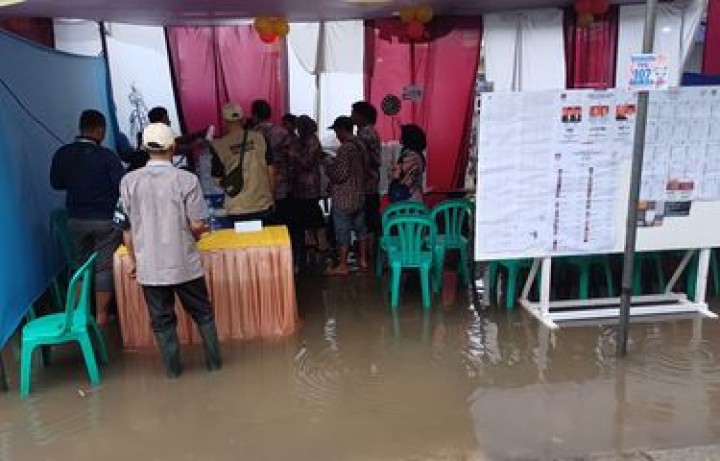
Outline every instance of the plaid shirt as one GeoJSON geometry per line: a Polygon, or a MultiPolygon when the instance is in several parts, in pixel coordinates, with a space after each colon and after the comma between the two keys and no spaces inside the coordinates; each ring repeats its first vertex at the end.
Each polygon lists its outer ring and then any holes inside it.
{"type": "Polygon", "coordinates": [[[268,148],[272,153],[275,172],[275,199],[279,200],[284,199],[290,196],[292,172],[290,166],[288,149],[289,137],[289,133],[283,128],[268,122],[259,124],[257,128],[265,137],[268,143],[268,148]]]}
{"type": "Polygon", "coordinates": [[[364,184],[363,160],[365,153],[365,146],[358,138],[353,137],[339,148],[335,159],[327,161],[325,167],[327,175],[330,181],[330,194],[334,205],[340,210],[347,212],[354,212],[360,210],[364,203],[364,184]]]}
{"type": "Polygon", "coordinates": [[[363,159],[364,177],[364,194],[376,194],[379,192],[380,176],[380,168],[382,164],[382,150],[380,138],[374,126],[368,125],[358,129],[358,139],[365,145],[365,154],[363,159]]]}
{"type": "Polygon", "coordinates": [[[322,155],[322,148],[317,136],[313,135],[304,140],[296,136],[292,136],[292,140],[289,144],[289,156],[291,160],[291,168],[294,174],[292,190],[292,194],[294,198],[307,199],[315,199],[320,197],[321,193],[321,177],[320,166],[322,155]]]}

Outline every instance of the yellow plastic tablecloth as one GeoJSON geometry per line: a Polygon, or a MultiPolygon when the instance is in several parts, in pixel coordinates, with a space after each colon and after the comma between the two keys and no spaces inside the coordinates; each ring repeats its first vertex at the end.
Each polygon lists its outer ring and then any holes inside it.
{"type": "MultiPolygon", "coordinates": [[[[221,230],[215,231],[202,238],[198,243],[198,248],[202,251],[213,251],[229,249],[238,249],[254,247],[285,246],[290,246],[290,239],[286,226],[271,226],[265,228],[261,231],[255,232],[238,233],[231,229],[221,230]]],[[[118,250],[118,254],[122,255],[127,254],[126,248],[122,245],[118,250]]]]}

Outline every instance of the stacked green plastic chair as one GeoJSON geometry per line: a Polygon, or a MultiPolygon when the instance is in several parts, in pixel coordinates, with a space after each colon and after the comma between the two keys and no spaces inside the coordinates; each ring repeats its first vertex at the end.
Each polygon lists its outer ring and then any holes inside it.
{"type": "Polygon", "coordinates": [[[429,309],[431,305],[432,270],[435,263],[435,258],[437,231],[434,221],[430,217],[416,216],[397,216],[388,220],[384,226],[384,235],[394,235],[393,244],[388,247],[388,258],[391,276],[390,280],[391,298],[391,308],[398,309],[400,285],[402,271],[408,269],[419,269],[422,289],[422,301],[424,309],[429,309]]]}
{"type": "Polygon", "coordinates": [[[446,252],[454,250],[459,251],[458,272],[463,284],[466,285],[470,283],[468,250],[469,244],[469,239],[463,232],[471,227],[473,204],[465,199],[451,199],[443,202],[434,207],[431,213],[432,220],[443,230],[437,235],[435,287],[439,291],[442,281],[443,264],[446,252]]]}
{"type": "MultiPolygon", "coordinates": [[[[429,211],[427,206],[420,202],[412,201],[405,201],[392,204],[387,207],[383,213],[381,223],[384,230],[389,219],[398,216],[429,216],[429,211]]],[[[381,278],[383,273],[384,257],[388,254],[388,249],[396,241],[395,237],[384,232],[380,239],[379,244],[379,250],[376,259],[376,277],[381,278]]]]}

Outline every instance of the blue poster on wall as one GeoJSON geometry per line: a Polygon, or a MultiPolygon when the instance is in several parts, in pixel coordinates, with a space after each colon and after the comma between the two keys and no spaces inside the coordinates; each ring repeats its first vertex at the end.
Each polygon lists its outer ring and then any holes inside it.
{"type": "MultiPolygon", "coordinates": [[[[53,154],[61,145],[72,141],[77,134],[79,116],[84,109],[98,109],[110,119],[107,68],[102,58],[76,56],[41,47],[6,33],[0,32],[0,144],[0,214],[2,221],[0,228],[0,347],[7,340],[31,305],[45,290],[61,263],[59,253],[49,231],[50,215],[55,208],[63,206],[64,195],[52,190],[49,184],[49,170],[53,154]]],[[[111,147],[114,141],[110,132],[106,144],[111,147]]]]}

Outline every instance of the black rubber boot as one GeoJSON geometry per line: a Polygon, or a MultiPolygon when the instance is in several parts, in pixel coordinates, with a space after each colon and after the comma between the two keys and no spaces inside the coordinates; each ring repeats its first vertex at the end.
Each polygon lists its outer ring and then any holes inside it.
{"type": "Polygon", "coordinates": [[[156,332],[155,335],[166,369],[167,378],[173,379],[178,378],[182,373],[182,367],[180,357],[180,349],[179,342],[176,330],[172,329],[161,332],[156,332]]]}
{"type": "Polygon", "coordinates": [[[202,325],[198,325],[198,329],[202,338],[203,342],[205,356],[206,366],[209,371],[214,371],[219,370],[222,366],[220,349],[215,322],[213,320],[202,325]]]}

